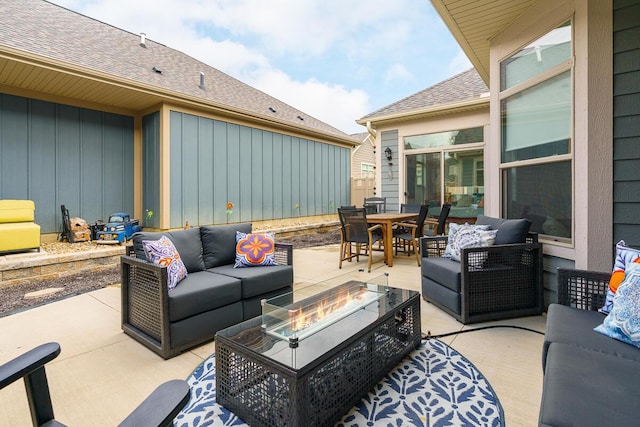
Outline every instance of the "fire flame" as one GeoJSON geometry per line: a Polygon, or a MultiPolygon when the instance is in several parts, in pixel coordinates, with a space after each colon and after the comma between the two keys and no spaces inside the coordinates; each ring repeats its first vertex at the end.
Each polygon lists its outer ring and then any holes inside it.
{"type": "Polygon", "coordinates": [[[305,329],[317,323],[320,323],[328,316],[363,299],[363,295],[366,291],[363,287],[354,291],[345,290],[341,290],[333,297],[327,297],[307,307],[301,307],[289,311],[289,332],[292,333],[305,329]]]}

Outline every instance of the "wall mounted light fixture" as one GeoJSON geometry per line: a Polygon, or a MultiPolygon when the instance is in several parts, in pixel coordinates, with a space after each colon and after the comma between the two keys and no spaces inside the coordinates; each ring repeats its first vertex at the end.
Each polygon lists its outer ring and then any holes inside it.
{"type": "Polygon", "coordinates": [[[384,151],[386,157],[388,161],[392,161],[392,151],[390,147],[387,147],[384,151]]]}

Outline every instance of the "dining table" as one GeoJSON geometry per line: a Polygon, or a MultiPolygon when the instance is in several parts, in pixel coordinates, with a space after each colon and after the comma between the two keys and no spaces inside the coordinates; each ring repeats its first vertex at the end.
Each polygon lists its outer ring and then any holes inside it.
{"type": "Polygon", "coordinates": [[[393,258],[394,254],[393,247],[393,225],[396,223],[409,221],[417,219],[419,213],[377,213],[375,214],[367,214],[366,218],[368,224],[373,225],[378,224],[382,225],[384,252],[385,263],[391,268],[393,265],[393,258]]]}

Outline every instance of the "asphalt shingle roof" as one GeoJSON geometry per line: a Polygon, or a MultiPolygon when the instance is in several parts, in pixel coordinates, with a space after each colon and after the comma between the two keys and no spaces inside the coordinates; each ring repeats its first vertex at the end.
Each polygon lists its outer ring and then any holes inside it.
{"type": "Polygon", "coordinates": [[[448,104],[453,104],[465,101],[469,101],[480,98],[482,94],[489,92],[489,90],[475,69],[470,69],[438,83],[419,92],[409,96],[369,114],[360,119],[360,121],[366,121],[381,117],[403,113],[407,113],[429,107],[444,106],[448,104]]]}
{"type": "Polygon", "coordinates": [[[141,46],[140,34],[134,34],[42,0],[1,0],[0,5],[0,52],[4,46],[117,77],[204,100],[211,103],[288,122],[297,127],[323,132],[344,138],[351,138],[347,134],[184,53],[148,39],[145,48],[141,46]],[[205,75],[205,89],[200,88],[200,71],[205,75]],[[160,69],[162,73],[153,72],[154,66],[160,69]]]}

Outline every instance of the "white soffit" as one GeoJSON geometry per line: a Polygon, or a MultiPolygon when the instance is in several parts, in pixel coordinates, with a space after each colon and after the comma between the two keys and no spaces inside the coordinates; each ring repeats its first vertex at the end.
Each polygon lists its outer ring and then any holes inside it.
{"type": "Polygon", "coordinates": [[[489,82],[490,58],[489,45],[489,40],[501,31],[534,4],[536,0],[431,0],[433,5],[479,74],[488,86],[489,82]]]}

